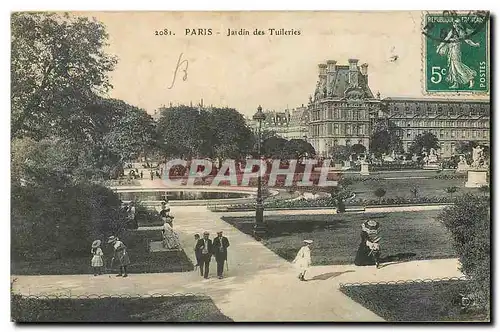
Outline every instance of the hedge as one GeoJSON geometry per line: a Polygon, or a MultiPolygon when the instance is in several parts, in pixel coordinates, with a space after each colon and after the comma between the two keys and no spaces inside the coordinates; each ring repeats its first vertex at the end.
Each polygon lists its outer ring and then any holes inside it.
{"type": "Polygon", "coordinates": [[[455,205],[446,208],[438,215],[437,219],[443,223],[449,230],[454,241],[454,247],[458,255],[461,266],[461,271],[469,278],[471,282],[468,288],[470,298],[472,298],[477,306],[489,312],[491,292],[490,287],[490,279],[491,269],[490,265],[491,253],[490,240],[491,236],[490,227],[491,220],[490,209],[490,200],[483,196],[478,196],[467,193],[456,198],[455,205]]]}

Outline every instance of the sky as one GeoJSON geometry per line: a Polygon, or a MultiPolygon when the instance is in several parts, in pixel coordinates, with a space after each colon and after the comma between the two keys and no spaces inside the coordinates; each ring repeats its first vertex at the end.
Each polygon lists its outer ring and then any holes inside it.
{"type": "Polygon", "coordinates": [[[109,95],[145,109],[150,113],[162,105],[198,103],[202,98],[205,105],[233,107],[250,117],[260,104],[264,109],[278,110],[297,107],[308,102],[309,95],[313,94],[318,76],[318,64],[330,59],[341,65],[346,65],[349,58],[359,59],[359,64],[368,63],[369,85],[373,93],[380,92],[381,97],[422,97],[422,12],[394,12],[146,12],[87,12],[74,14],[94,17],[105,24],[109,35],[109,52],[117,56],[119,61],[111,77],[113,88],[109,95]],[[274,36],[267,35],[261,36],[252,34],[254,29],[265,30],[270,28],[300,31],[300,35],[274,36]],[[212,35],[186,35],[186,29],[206,29],[212,29],[212,35]],[[246,29],[251,33],[246,36],[227,36],[227,29],[235,30],[246,29]],[[181,61],[188,60],[187,79],[183,80],[185,64],[181,64],[173,81],[180,55],[181,61]],[[156,31],[170,30],[176,35],[156,35],[156,31]]]}

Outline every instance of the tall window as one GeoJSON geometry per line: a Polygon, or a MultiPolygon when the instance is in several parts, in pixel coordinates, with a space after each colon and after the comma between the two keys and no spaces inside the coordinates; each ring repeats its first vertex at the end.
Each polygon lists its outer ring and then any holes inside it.
{"type": "Polygon", "coordinates": [[[407,138],[411,138],[411,130],[407,130],[407,138]]]}
{"type": "Polygon", "coordinates": [[[451,133],[451,138],[455,138],[455,130],[452,130],[451,133]]]}
{"type": "Polygon", "coordinates": [[[444,136],[444,131],[442,128],[440,131],[440,138],[443,138],[444,136]]]}

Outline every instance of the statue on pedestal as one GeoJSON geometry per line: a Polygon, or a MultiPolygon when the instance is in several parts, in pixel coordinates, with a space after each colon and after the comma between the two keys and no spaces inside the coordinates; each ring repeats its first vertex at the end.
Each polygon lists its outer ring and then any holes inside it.
{"type": "Polygon", "coordinates": [[[437,154],[435,149],[433,148],[431,148],[428,156],[428,159],[430,163],[434,163],[437,162],[437,154]]]}
{"type": "Polygon", "coordinates": [[[476,146],[472,151],[472,157],[473,161],[471,166],[474,168],[479,168],[484,167],[484,149],[480,146],[476,146]]]}

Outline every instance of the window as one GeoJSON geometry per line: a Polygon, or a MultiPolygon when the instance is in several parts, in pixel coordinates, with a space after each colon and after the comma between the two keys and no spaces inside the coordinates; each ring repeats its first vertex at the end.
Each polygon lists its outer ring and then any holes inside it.
{"type": "Polygon", "coordinates": [[[455,138],[455,130],[452,130],[451,133],[451,138],[455,138]]]}
{"type": "Polygon", "coordinates": [[[334,134],[337,135],[339,134],[339,126],[338,124],[334,124],[334,134]]]}
{"type": "Polygon", "coordinates": [[[440,131],[440,138],[443,138],[444,136],[444,131],[442,128],[440,131]]]}
{"type": "Polygon", "coordinates": [[[452,154],[455,153],[455,143],[452,142],[450,145],[450,151],[452,154]]]}
{"type": "Polygon", "coordinates": [[[411,130],[407,130],[407,138],[411,138],[411,130]]]}
{"type": "Polygon", "coordinates": [[[348,138],[346,141],[346,146],[350,146],[351,142],[348,138]]]}

